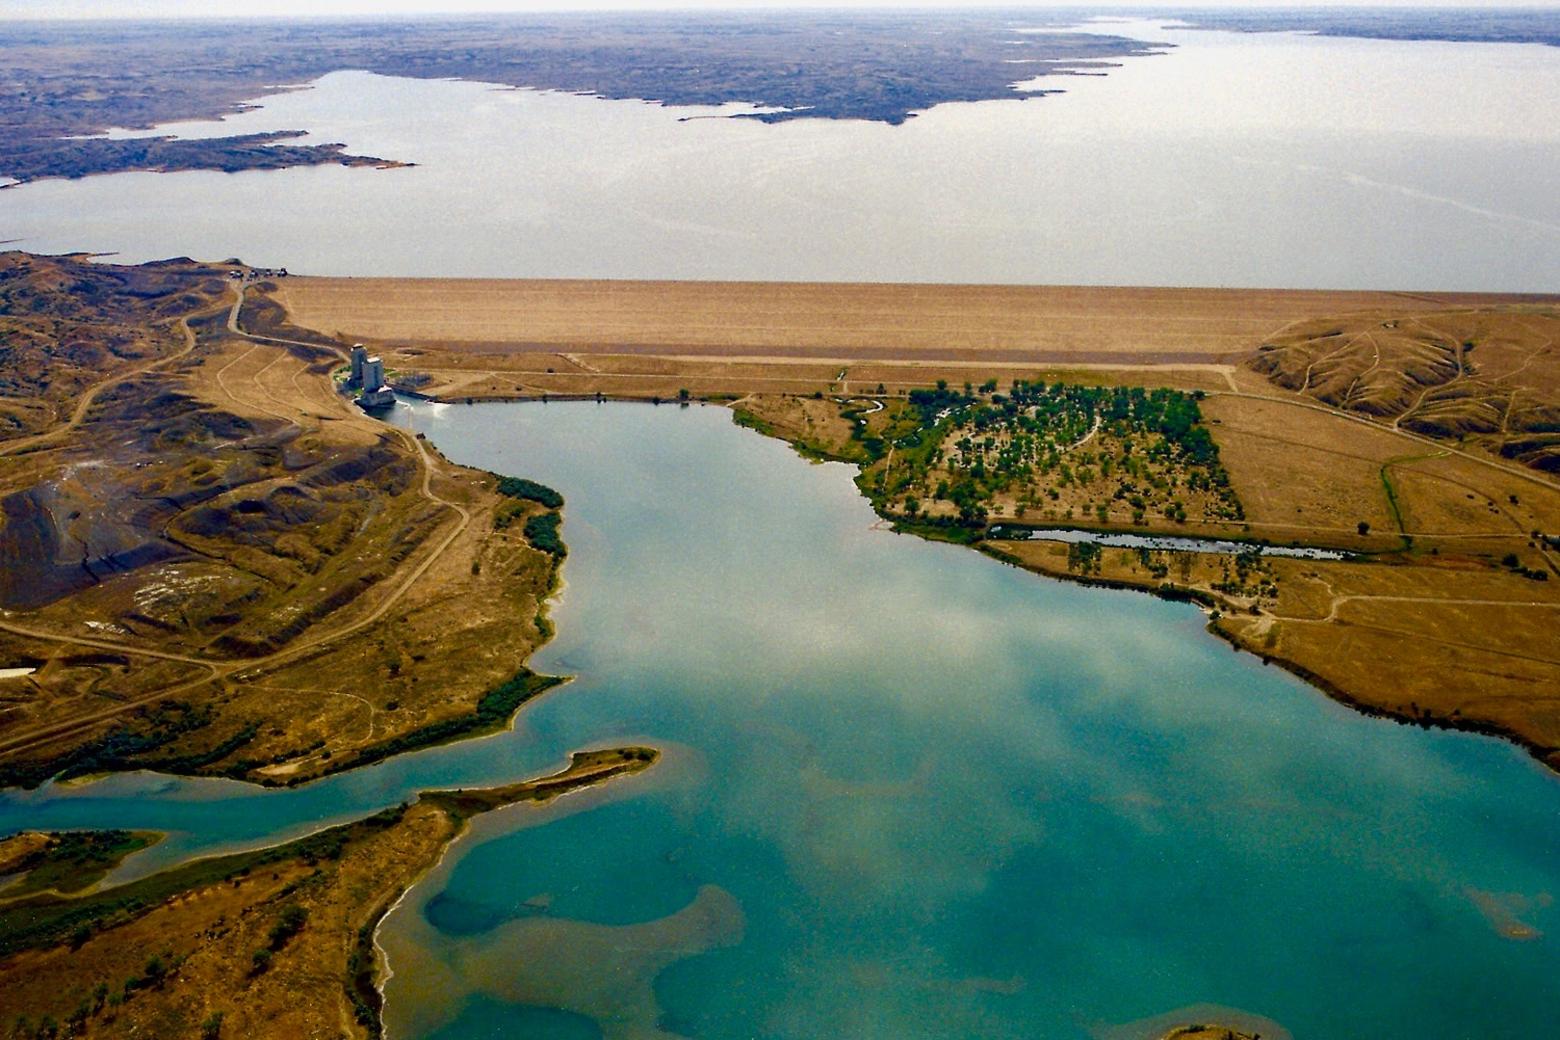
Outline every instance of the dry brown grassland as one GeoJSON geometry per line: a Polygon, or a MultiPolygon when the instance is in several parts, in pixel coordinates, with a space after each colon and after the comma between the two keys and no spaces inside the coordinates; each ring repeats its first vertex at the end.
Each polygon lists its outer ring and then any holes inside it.
{"type": "MultiPolygon", "coordinates": [[[[237,290],[228,268],[184,263],[131,269],[6,253],[2,281],[7,341],[26,345],[13,384],[31,393],[14,412],[36,417],[0,443],[0,667],[35,667],[31,675],[0,680],[0,774],[10,783],[36,783],[57,772],[139,767],[229,775],[270,783],[296,782],[440,738],[504,724],[520,697],[476,720],[481,698],[518,674],[531,650],[547,637],[543,605],[554,584],[557,558],[530,546],[514,520],[544,507],[498,494],[494,477],[450,465],[418,439],[364,415],[334,390],[330,375],[341,359],[328,347],[253,339],[235,331],[237,290]],[[40,375],[61,366],[78,407],[40,375]]],[[[525,679],[529,696],[545,684],[525,679]]]]}
{"type": "MultiPolygon", "coordinates": [[[[423,392],[448,400],[591,395],[669,399],[685,388],[694,396],[829,392],[852,394],[925,386],[939,374],[963,380],[1030,378],[1038,367],[1106,373],[1125,367],[1137,379],[1146,371],[1167,385],[1228,386],[1228,376],[1260,337],[1293,321],[1406,302],[1399,294],[1113,288],[777,283],[527,281],[422,279],[289,278],[273,294],[297,325],[377,348],[423,392]]],[[[1476,303],[1486,298],[1445,295],[1412,306],[1437,309],[1476,303]]]]}

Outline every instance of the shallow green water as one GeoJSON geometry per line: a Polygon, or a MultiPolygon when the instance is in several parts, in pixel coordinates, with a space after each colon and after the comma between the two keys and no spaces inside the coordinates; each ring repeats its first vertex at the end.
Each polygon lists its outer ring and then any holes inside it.
{"type": "Polygon", "coordinates": [[[395,973],[385,989],[393,1038],[655,1036],[654,1028],[693,1037],[1078,1037],[1192,1004],[1217,1003],[1273,1018],[1301,1039],[1551,1036],[1560,914],[1545,901],[1560,890],[1560,784],[1516,750],[1494,741],[1367,720],[1206,635],[1193,607],[1039,579],[966,550],[879,531],[846,466],[810,466],[781,444],[734,427],[723,409],[585,405],[416,406],[394,413],[460,462],[548,481],[566,494],[567,587],[554,613],[559,635],[534,665],[578,678],[521,712],[515,732],[418,754],[288,792],[132,775],[74,790],[0,796],[0,827],[106,825],[174,828],[175,838],[130,864],[137,872],[195,851],[249,844],[391,803],[422,787],[510,780],[557,764],[569,750],[633,738],[668,750],[654,771],[538,809],[524,805],[486,817],[389,919],[381,935],[395,973]],[[1543,935],[1523,943],[1501,937],[1478,904],[1490,892],[1543,935]]]}

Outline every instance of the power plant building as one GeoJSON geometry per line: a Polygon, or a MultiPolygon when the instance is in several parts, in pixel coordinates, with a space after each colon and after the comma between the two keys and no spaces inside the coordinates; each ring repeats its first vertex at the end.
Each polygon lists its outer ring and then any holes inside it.
{"type": "MultiPolygon", "coordinates": [[[[395,400],[393,391],[385,382],[383,360],[378,356],[368,356],[362,359],[360,378],[361,392],[355,402],[364,409],[374,409],[388,407],[394,404],[395,400]]],[[[354,369],[358,368],[358,352],[363,348],[359,347],[354,349],[353,356],[354,369]]]]}

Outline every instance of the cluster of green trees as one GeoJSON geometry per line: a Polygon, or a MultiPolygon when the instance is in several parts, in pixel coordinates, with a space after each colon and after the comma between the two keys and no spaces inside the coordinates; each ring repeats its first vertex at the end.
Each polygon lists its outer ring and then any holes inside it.
{"type": "Polygon", "coordinates": [[[992,496],[1015,489],[1021,501],[1029,493],[1024,485],[1041,485],[1036,494],[1057,501],[1063,488],[1106,480],[1106,500],[1091,507],[1102,523],[1111,515],[1111,501],[1122,501],[1139,523],[1153,507],[1172,520],[1186,521],[1188,508],[1176,491],[1199,492],[1212,499],[1211,512],[1218,519],[1239,520],[1244,516],[1198,404],[1203,395],[1163,388],[1093,387],[1063,383],[1015,381],[1007,394],[997,392],[994,379],[977,388],[967,383],[961,392],[940,381],[935,388],[911,390],[907,398],[922,420],[922,429],[895,442],[899,448],[932,447],[906,456],[906,469],[884,493],[910,492],[918,512],[924,505],[921,495],[953,503],[963,524],[984,525],[992,496]],[[927,473],[941,466],[947,477],[930,484],[927,473]],[[1079,451],[1096,434],[1101,443],[1079,451]]]}
{"type": "Polygon", "coordinates": [[[563,496],[552,488],[527,478],[511,477],[500,477],[497,489],[501,495],[536,502],[550,509],[561,509],[564,503],[563,496]]]}
{"type": "Polygon", "coordinates": [[[182,701],[170,700],[153,707],[146,718],[116,726],[104,735],[56,758],[0,765],[0,786],[35,787],[52,777],[62,780],[93,773],[132,768],[149,768],[163,772],[184,773],[219,760],[254,738],[254,728],[247,727],[208,751],[173,757],[152,757],[152,752],[210,724],[212,720],[212,711],[182,701]]]}
{"type": "MultiPolygon", "coordinates": [[[[525,537],[533,547],[561,559],[567,552],[560,535],[561,516],[556,510],[562,509],[564,497],[552,488],[527,478],[500,477],[497,490],[505,496],[537,503],[553,511],[526,518],[523,530],[525,537]]],[[[501,511],[495,519],[495,528],[501,530],[506,528],[524,513],[523,507],[514,506],[505,511],[501,511]]]]}
{"type": "Polygon", "coordinates": [[[1100,574],[1103,555],[1101,546],[1093,541],[1068,544],[1068,571],[1084,574],[1100,574]]]}
{"type": "Polygon", "coordinates": [[[560,535],[561,515],[555,512],[549,512],[536,515],[527,519],[524,528],[524,535],[534,548],[561,558],[566,554],[566,549],[560,535]]]}
{"type": "Polygon", "coordinates": [[[921,411],[924,426],[931,424],[939,413],[947,409],[955,409],[974,403],[977,399],[973,391],[968,389],[962,392],[949,389],[946,380],[939,380],[935,389],[912,389],[908,395],[909,402],[921,411]]]}
{"type": "Polygon", "coordinates": [[[1216,591],[1235,596],[1276,598],[1278,594],[1278,578],[1273,572],[1269,562],[1259,549],[1254,547],[1244,549],[1221,562],[1221,579],[1211,584],[1216,591]],[[1231,573],[1231,564],[1235,569],[1231,573]]]}

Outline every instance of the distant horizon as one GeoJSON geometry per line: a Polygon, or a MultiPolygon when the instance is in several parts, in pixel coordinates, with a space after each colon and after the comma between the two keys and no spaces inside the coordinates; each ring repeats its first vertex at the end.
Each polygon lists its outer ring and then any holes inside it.
{"type": "Polygon", "coordinates": [[[236,11],[229,0],[11,0],[0,13],[0,21],[79,20],[217,19],[375,17],[442,15],[686,12],[768,12],[792,10],[1063,10],[1108,14],[1163,10],[1294,10],[1298,9],[1560,11],[1560,2],[1513,4],[1499,0],[1395,0],[1357,3],[1328,0],[1205,0],[1189,3],[1172,0],[1141,0],[1131,3],[1081,4],[1067,0],[1013,0],[999,3],[988,0],[581,0],[466,0],[454,7],[416,0],[265,0],[236,11]]]}

